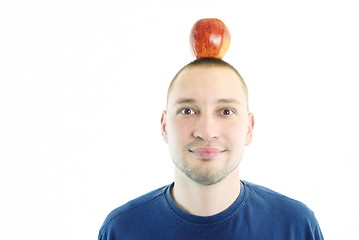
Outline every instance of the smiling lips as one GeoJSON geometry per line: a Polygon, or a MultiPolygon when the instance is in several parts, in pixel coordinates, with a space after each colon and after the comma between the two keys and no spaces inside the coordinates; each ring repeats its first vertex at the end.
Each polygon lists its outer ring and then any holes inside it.
{"type": "Polygon", "coordinates": [[[191,150],[188,150],[192,153],[197,157],[199,158],[206,159],[212,159],[217,157],[225,151],[215,148],[205,147],[203,148],[199,148],[191,150]]]}

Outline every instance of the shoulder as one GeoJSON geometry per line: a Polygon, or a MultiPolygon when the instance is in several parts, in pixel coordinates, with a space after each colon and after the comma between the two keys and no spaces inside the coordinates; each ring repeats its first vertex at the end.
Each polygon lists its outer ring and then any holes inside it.
{"type": "Polygon", "coordinates": [[[248,192],[248,198],[258,206],[261,207],[272,210],[272,211],[288,215],[292,215],[301,218],[301,217],[306,219],[314,217],[314,213],[303,203],[299,201],[284,195],[268,188],[255,184],[246,181],[242,181],[245,187],[248,192]]]}
{"type": "Polygon", "coordinates": [[[289,197],[281,193],[275,191],[266,187],[245,181],[242,180],[243,184],[249,192],[249,194],[254,195],[257,197],[266,199],[271,200],[276,200],[282,202],[286,202],[289,204],[297,205],[301,206],[306,207],[306,205],[299,201],[289,197]]]}
{"type": "MultiPolygon", "coordinates": [[[[246,194],[244,212],[253,219],[255,223],[265,228],[265,226],[270,227],[270,231],[287,237],[282,239],[292,239],[287,236],[296,236],[296,239],[323,239],[319,225],[312,210],[307,207],[304,203],[286,196],[282,194],[265,187],[244,181],[242,181],[244,188],[245,196],[246,194]]],[[[278,239],[278,237],[274,237],[271,239],[278,239]]]]}
{"type": "Polygon", "coordinates": [[[138,215],[146,215],[146,211],[150,209],[156,208],[156,205],[160,204],[161,200],[161,196],[164,196],[165,191],[169,186],[168,185],[155,190],[154,190],[143,195],[130,201],[123,205],[115,209],[109,213],[101,227],[100,231],[100,235],[112,228],[114,225],[118,227],[123,223],[129,224],[133,220],[138,219],[138,215]]]}

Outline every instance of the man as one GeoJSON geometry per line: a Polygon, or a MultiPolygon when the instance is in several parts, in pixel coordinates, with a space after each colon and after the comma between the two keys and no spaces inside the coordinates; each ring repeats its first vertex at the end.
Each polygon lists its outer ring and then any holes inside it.
{"type": "Polygon", "coordinates": [[[209,58],[201,58],[187,65],[175,76],[168,90],[167,107],[162,116],[161,122],[163,139],[168,145],[172,159],[176,167],[174,183],[151,192],[127,203],[111,212],[104,222],[99,234],[99,240],[120,240],[129,239],[184,240],[188,239],[225,240],[239,239],[248,240],[314,240],[323,239],[319,226],[312,211],[303,204],[263,187],[240,180],[239,166],[245,147],[251,143],[254,123],[253,115],[248,112],[247,88],[239,73],[230,65],[222,60],[209,58]]]}

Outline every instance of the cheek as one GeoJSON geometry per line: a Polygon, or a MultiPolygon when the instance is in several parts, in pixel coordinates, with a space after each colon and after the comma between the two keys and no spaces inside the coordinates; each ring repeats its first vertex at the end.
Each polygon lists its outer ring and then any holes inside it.
{"type": "Polygon", "coordinates": [[[226,134],[228,141],[232,143],[232,145],[235,145],[236,147],[244,145],[246,140],[246,128],[240,123],[236,123],[234,124],[227,124],[225,128],[226,134]]]}
{"type": "Polygon", "coordinates": [[[173,143],[179,143],[189,138],[190,137],[193,130],[193,123],[190,123],[190,121],[188,121],[181,119],[177,119],[179,120],[173,120],[167,125],[167,129],[169,141],[170,141],[173,143]]]}

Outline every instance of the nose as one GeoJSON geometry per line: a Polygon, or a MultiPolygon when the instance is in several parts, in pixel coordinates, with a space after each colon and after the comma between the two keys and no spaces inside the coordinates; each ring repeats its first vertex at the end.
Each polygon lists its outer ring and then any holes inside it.
{"type": "Polygon", "coordinates": [[[218,123],[215,118],[216,117],[209,115],[211,114],[201,114],[199,118],[197,120],[194,127],[193,136],[198,139],[201,139],[206,141],[210,141],[218,138],[219,136],[219,128],[218,123]]]}

